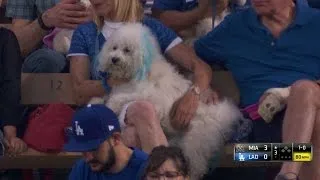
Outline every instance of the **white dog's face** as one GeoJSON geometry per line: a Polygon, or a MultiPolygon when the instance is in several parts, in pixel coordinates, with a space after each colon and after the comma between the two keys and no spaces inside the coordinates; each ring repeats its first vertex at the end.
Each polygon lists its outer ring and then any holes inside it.
{"type": "Polygon", "coordinates": [[[135,77],[137,72],[143,65],[143,57],[144,59],[143,52],[144,50],[142,42],[142,37],[144,29],[146,28],[139,24],[129,24],[125,25],[118,30],[114,32],[103,47],[100,54],[99,61],[99,65],[98,70],[102,72],[108,72],[109,78],[116,79],[120,79],[131,80],[135,77]]]}

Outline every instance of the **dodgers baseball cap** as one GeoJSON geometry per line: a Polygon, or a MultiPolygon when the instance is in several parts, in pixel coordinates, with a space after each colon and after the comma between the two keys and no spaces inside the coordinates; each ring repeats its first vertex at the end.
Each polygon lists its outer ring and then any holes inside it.
{"type": "Polygon", "coordinates": [[[102,104],[90,104],[76,111],[73,117],[71,126],[68,130],[68,142],[64,146],[64,150],[70,152],[84,152],[92,150],[97,149],[101,143],[102,143],[107,139],[115,132],[120,132],[120,125],[117,117],[115,113],[109,108],[102,104]]]}

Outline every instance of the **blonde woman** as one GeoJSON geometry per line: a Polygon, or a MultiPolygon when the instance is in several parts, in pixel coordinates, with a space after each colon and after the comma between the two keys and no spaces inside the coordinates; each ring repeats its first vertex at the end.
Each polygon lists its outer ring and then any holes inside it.
{"type": "MultiPolygon", "coordinates": [[[[105,81],[101,81],[101,77],[95,73],[95,62],[97,55],[102,47],[103,43],[107,41],[111,34],[126,22],[140,22],[149,27],[156,37],[160,45],[162,52],[176,63],[193,72],[195,76],[194,81],[194,85],[201,93],[208,89],[212,74],[210,67],[198,58],[192,49],[183,45],[181,39],[171,30],[166,27],[158,21],[149,17],[144,17],[143,10],[140,0],[91,0],[93,8],[97,17],[95,22],[90,22],[79,26],[75,31],[72,40],[68,56],[70,59],[70,71],[72,75],[74,91],[76,96],[76,99],[79,104],[85,104],[93,97],[105,95],[110,87],[116,83],[120,83],[111,80],[105,81]]],[[[159,121],[155,116],[155,111],[153,105],[147,102],[134,102],[127,108],[126,121],[131,126],[123,132],[124,136],[124,140],[128,146],[140,146],[145,152],[151,152],[152,148],[159,145],[166,145],[167,141],[161,129],[159,121]]],[[[198,107],[199,95],[193,88],[188,91],[176,104],[172,111],[173,123],[176,128],[185,129],[188,125],[198,107]]],[[[213,100],[217,96],[211,95],[208,99],[213,100]]]]}

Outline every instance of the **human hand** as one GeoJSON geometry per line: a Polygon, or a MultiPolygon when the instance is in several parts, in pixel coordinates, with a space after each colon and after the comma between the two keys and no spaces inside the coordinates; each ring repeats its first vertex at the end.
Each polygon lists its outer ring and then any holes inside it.
{"type": "Polygon", "coordinates": [[[191,90],[189,90],[185,95],[174,103],[170,112],[171,125],[176,129],[183,130],[187,130],[189,126],[190,122],[194,116],[199,104],[199,95],[197,95],[191,90]]]}
{"type": "Polygon", "coordinates": [[[209,88],[200,95],[200,100],[204,103],[208,105],[213,104],[215,104],[219,102],[219,97],[217,92],[209,88]]]}
{"type": "Polygon", "coordinates": [[[48,27],[55,27],[71,29],[75,29],[78,25],[83,23],[92,20],[93,14],[92,8],[87,8],[79,3],[79,0],[62,0],[56,5],[52,8],[49,9],[42,14],[42,19],[44,24],[48,27]]]}
{"type": "Polygon", "coordinates": [[[11,155],[15,155],[20,154],[26,151],[27,150],[27,146],[25,142],[21,139],[17,137],[5,137],[5,143],[8,149],[8,154],[11,155]]]}
{"type": "Polygon", "coordinates": [[[19,154],[27,150],[27,146],[24,142],[24,141],[17,137],[16,136],[16,127],[11,125],[7,125],[3,127],[4,133],[4,143],[9,154],[14,155],[19,154]]]}

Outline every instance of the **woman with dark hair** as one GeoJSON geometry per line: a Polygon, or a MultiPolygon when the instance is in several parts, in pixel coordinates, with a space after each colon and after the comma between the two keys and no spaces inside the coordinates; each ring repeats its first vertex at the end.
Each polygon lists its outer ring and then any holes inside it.
{"type": "Polygon", "coordinates": [[[181,149],[177,147],[158,146],[153,149],[150,155],[146,166],[145,171],[143,178],[143,180],[155,180],[160,179],[181,180],[188,180],[190,171],[189,168],[189,163],[187,159],[185,157],[181,149]]]}

